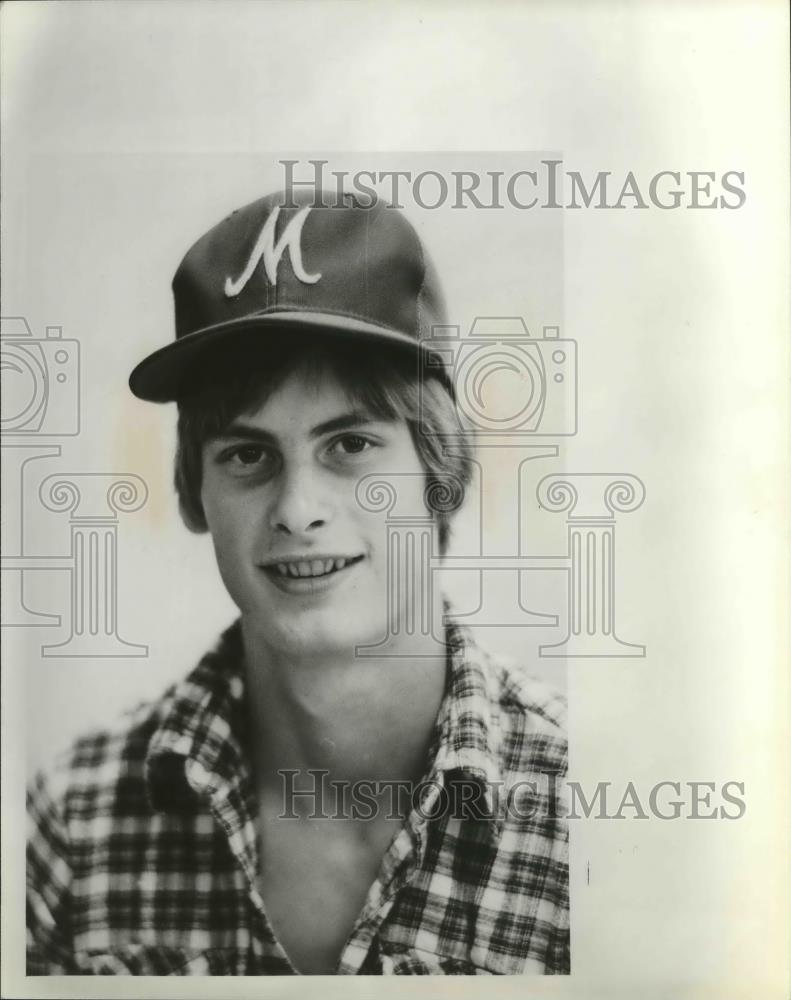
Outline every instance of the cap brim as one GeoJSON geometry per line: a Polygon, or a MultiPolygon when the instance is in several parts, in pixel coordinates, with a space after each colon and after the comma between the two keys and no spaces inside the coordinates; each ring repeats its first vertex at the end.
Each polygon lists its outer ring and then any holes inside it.
{"type": "MultiPolygon", "coordinates": [[[[416,357],[422,351],[431,354],[427,344],[390,328],[349,317],[330,313],[283,311],[241,318],[193,332],[152,353],[136,366],[129,378],[130,389],[137,398],[153,402],[171,402],[187,396],[211,377],[210,363],[229,356],[235,357],[247,348],[258,356],[265,356],[269,347],[275,353],[301,336],[329,336],[350,341],[376,338],[383,344],[410,351],[416,357]],[[261,335],[263,330],[269,331],[270,337],[277,329],[283,332],[284,338],[267,342],[261,335]]],[[[442,367],[437,362],[437,374],[443,376],[442,367]]]]}

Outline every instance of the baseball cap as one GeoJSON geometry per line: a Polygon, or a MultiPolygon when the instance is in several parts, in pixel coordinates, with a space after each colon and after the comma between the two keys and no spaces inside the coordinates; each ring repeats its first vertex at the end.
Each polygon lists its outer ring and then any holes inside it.
{"type": "Polygon", "coordinates": [[[142,359],[128,380],[132,392],[141,399],[163,402],[181,399],[211,377],[222,360],[237,351],[242,359],[248,350],[265,365],[268,349],[279,350],[288,342],[335,338],[348,343],[363,340],[413,355],[431,354],[431,369],[452,389],[441,362],[425,343],[434,326],[446,324],[445,305],[436,272],[414,228],[402,213],[380,201],[367,208],[350,195],[303,190],[298,193],[275,192],[231,213],[196,242],[183,259],[172,282],[175,308],[175,341],[142,359]]]}

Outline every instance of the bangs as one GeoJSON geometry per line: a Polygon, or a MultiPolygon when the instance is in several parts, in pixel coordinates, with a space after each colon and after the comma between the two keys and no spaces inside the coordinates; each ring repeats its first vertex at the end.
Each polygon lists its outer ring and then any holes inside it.
{"type": "Polygon", "coordinates": [[[306,351],[302,344],[297,351],[284,351],[275,357],[247,356],[244,363],[231,367],[227,364],[215,374],[217,380],[179,403],[180,421],[188,423],[192,436],[203,442],[222,433],[238,417],[251,415],[261,408],[289,376],[298,372],[310,387],[318,389],[327,376],[334,378],[352,405],[376,419],[388,421],[417,419],[419,408],[417,360],[392,351],[354,349],[325,344],[306,351]]]}

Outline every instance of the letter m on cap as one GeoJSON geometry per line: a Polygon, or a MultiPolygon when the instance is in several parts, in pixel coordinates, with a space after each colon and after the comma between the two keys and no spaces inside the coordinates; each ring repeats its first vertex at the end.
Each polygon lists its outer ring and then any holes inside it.
{"type": "Polygon", "coordinates": [[[274,287],[277,283],[277,269],[287,248],[292,269],[297,279],[308,284],[314,284],[322,277],[320,272],[308,274],[303,267],[300,239],[303,226],[311,206],[303,207],[288,223],[275,244],[276,225],[280,212],[280,205],[273,208],[262,229],[245,268],[235,281],[228,275],[224,288],[225,295],[230,298],[239,295],[251,278],[259,262],[263,259],[267,279],[274,287]]]}

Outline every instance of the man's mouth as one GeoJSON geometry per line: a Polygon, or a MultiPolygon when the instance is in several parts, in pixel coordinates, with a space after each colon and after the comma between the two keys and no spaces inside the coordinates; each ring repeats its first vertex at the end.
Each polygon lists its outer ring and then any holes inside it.
{"type": "Polygon", "coordinates": [[[331,557],[307,560],[291,560],[273,563],[266,565],[265,570],[274,576],[285,579],[318,579],[330,576],[342,571],[359,562],[364,557],[361,555],[352,557],[331,557]]]}

